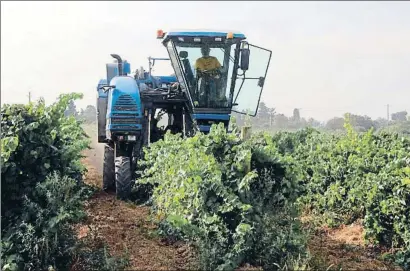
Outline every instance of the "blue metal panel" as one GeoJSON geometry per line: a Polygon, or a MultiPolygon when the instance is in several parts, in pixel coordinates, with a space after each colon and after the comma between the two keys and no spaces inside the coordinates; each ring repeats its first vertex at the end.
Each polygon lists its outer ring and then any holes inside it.
{"type": "Polygon", "coordinates": [[[212,126],[203,125],[199,125],[199,128],[200,132],[209,132],[211,127],[212,126]]]}
{"type": "Polygon", "coordinates": [[[119,97],[123,94],[126,94],[131,96],[137,104],[137,106],[141,111],[141,100],[139,91],[138,87],[134,78],[128,76],[124,76],[120,77],[116,76],[111,80],[110,85],[115,86],[115,88],[111,92],[112,104],[116,102],[119,97]]]}
{"type": "MultiPolygon", "coordinates": [[[[135,112],[137,111],[120,111],[121,115],[123,115],[125,119],[126,118],[132,116],[136,116],[134,115],[138,114],[138,116],[142,116],[141,114],[137,113],[135,112]]],[[[109,118],[113,117],[120,118],[122,118],[119,116],[114,114],[118,114],[119,111],[107,111],[106,117],[109,118]]]]}
{"type": "MultiPolygon", "coordinates": [[[[216,31],[210,32],[187,31],[183,31],[179,32],[180,31],[176,32],[170,32],[165,35],[168,36],[178,36],[201,37],[226,37],[228,33],[229,32],[214,32],[216,31]]],[[[246,38],[244,34],[240,33],[233,33],[233,37],[236,38],[246,38]]]]}
{"type": "Polygon", "coordinates": [[[140,124],[123,124],[119,125],[113,124],[108,124],[107,126],[107,130],[114,131],[119,131],[130,132],[135,131],[131,129],[123,131],[125,130],[123,128],[119,128],[116,126],[128,127],[132,128],[133,127],[137,128],[138,130],[142,130],[142,125],[140,124]]]}
{"type": "MultiPolygon", "coordinates": [[[[108,100],[107,112],[106,116],[107,120],[107,124],[106,129],[109,131],[117,131],[116,126],[120,126],[134,128],[134,129],[125,130],[127,132],[135,131],[135,127],[141,131],[142,127],[141,122],[133,124],[112,124],[110,120],[113,114],[116,114],[115,118],[121,118],[121,116],[128,115],[132,114],[137,115],[136,119],[140,120],[143,118],[142,109],[142,104],[139,90],[135,80],[131,77],[125,76],[118,77],[118,76],[111,79],[110,85],[116,86],[114,89],[110,90],[108,100]]],[[[121,131],[124,131],[122,127],[121,131]]]]}
{"type": "Polygon", "coordinates": [[[149,83],[153,83],[153,80],[155,80],[155,83],[159,85],[160,85],[163,83],[167,84],[169,83],[173,83],[177,82],[177,80],[175,76],[154,76],[150,77],[146,78],[148,79],[138,80],[138,83],[145,83],[145,84],[149,83]]]}
{"type": "Polygon", "coordinates": [[[170,83],[177,82],[177,78],[174,76],[158,76],[159,79],[161,83],[170,83]]]}
{"type": "Polygon", "coordinates": [[[200,114],[193,114],[193,118],[196,119],[216,120],[228,120],[230,119],[230,115],[228,114],[210,114],[202,113],[200,114]]]}
{"type": "Polygon", "coordinates": [[[152,83],[152,80],[150,79],[140,79],[136,81],[139,83],[143,83],[147,84],[148,83],[152,83]]]}
{"type": "MultiPolygon", "coordinates": [[[[107,65],[106,63],[107,81],[111,81],[112,78],[119,75],[118,64],[119,63],[108,63],[107,65]]],[[[124,61],[123,64],[123,73],[126,75],[131,73],[131,69],[130,65],[131,64],[126,61],[124,61]]]]}
{"type": "Polygon", "coordinates": [[[107,65],[106,63],[107,80],[107,82],[110,82],[114,77],[119,75],[118,68],[118,64],[116,63],[108,63],[107,65]]]}
{"type": "Polygon", "coordinates": [[[130,63],[129,63],[126,61],[124,61],[123,64],[123,72],[126,74],[130,74],[131,72],[131,70],[130,63]]]}

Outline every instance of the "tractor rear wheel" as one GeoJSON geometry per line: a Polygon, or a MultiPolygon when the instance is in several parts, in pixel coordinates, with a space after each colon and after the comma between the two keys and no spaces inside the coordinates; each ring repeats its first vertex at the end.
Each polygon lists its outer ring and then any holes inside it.
{"type": "Polygon", "coordinates": [[[119,156],[115,158],[115,175],[116,193],[117,197],[124,200],[128,199],[131,192],[132,184],[132,172],[131,161],[130,157],[124,156],[119,156]]]}
{"type": "Polygon", "coordinates": [[[115,191],[115,175],[114,154],[114,148],[107,144],[104,147],[104,151],[103,172],[103,190],[106,191],[115,191]]]}

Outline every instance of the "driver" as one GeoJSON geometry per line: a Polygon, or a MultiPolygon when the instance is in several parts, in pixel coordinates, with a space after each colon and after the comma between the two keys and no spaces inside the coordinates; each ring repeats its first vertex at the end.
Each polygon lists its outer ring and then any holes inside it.
{"type": "Polygon", "coordinates": [[[217,58],[209,55],[210,54],[210,50],[209,45],[205,44],[205,45],[201,47],[201,49],[202,57],[197,59],[195,65],[195,69],[202,71],[212,71],[217,70],[221,68],[221,65],[217,58]]]}
{"type": "MultiPolygon", "coordinates": [[[[219,80],[222,70],[221,64],[216,57],[210,55],[210,48],[208,44],[204,44],[201,48],[202,57],[197,59],[195,65],[195,70],[200,73],[205,72],[210,73],[213,78],[217,80],[214,82],[215,92],[213,92],[211,100],[215,102],[218,100],[223,101],[225,97],[224,93],[221,93],[222,89],[221,89],[219,80]]],[[[204,85],[202,83],[200,89],[200,96],[204,95],[203,89],[204,85]]]]}

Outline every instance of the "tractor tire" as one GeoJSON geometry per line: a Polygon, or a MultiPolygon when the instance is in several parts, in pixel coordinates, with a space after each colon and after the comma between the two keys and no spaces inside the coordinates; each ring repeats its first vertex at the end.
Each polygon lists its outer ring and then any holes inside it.
{"type": "Polygon", "coordinates": [[[114,154],[114,150],[110,145],[106,144],[104,147],[104,151],[103,172],[103,190],[108,192],[109,191],[115,191],[115,173],[114,154]]]}
{"type": "Polygon", "coordinates": [[[116,192],[117,198],[124,200],[128,199],[130,195],[132,186],[132,180],[131,161],[130,157],[122,156],[120,156],[115,158],[115,176],[116,192]]]}

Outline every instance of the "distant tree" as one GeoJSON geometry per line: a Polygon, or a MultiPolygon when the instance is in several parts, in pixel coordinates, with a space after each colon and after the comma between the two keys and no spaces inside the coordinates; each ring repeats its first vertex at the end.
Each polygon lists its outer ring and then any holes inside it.
{"type": "Polygon", "coordinates": [[[281,129],[286,128],[288,128],[288,124],[289,120],[284,114],[278,114],[274,116],[274,123],[276,127],[281,129]]]}
{"type": "Polygon", "coordinates": [[[344,118],[338,117],[336,117],[331,119],[326,123],[325,128],[329,130],[343,130],[344,128],[344,118]]]}
{"type": "Polygon", "coordinates": [[[269,109],[264,102],[260,102],[257,115],[257,118],[260,125],[263,126],[265,123],[269,118],[269,109]]]}
{"type": "Polygon", "coordinates": [[[359,131],[366,131],[372,128],[376,128],[377,126],[375,122],[369,117],[367,116],[363,116],[359,115],[349,114],[351,123],[354,128],[359,131]]]}
{"type": "Polygon", "coordinates": [[[258,116],[263,117],[268,115],[269,111],[269,109],[263,101],[261,101],[259,105],[258,112],[258,116]]]}
{"type": "Polygon", "coordinates": [[[320,127],[321,125],[321,123],[313,118],[309,118],[307,121],[307,125],[311,127],[320,127]]]}
{"type": "Polygon", "coordinates": [[[395,121],[397,122],[394,122],[388,126],[381,129],[379,130],[384,131],[386,131],[400,134],[408,136],[410,136],[410,121],[403,121],[405,122],[399,121],[395,121]]]}
{"type": "Polygon", "coordinates": [[[387,123],[387,119],[383,118],[378,118],[374,121],[375,127],[376,129],[380,129],[387,126],[388,122],[387,123]]]}
{"type": "Polygon", "coordinates": [[[293,121],[298,122],[300,122],[300,112],[298,108],[295,108],[293,111],[293,121]]]}
{"type": "Polygon", "coordinates": [[[308,126],[308,122],[305,118],[301,118],[299,121],[297,129],[298,128],[304,128],[308,126]]]}
{"type": "Polygon", "coordinates": [[[235,112],[235,113],[232,115],[236,117],[236,122],[238,126],[243,126],[245,122],[245,115],[241,114],[235,112]]]}
{"type": "Polygon", "coordinates": [[[75,101],[71,101],[68,106],[64,114],[66,116],[72,116],[77,117],[78,115],[78,114],[75,103],[73,102],[75,101]]]}
{"type": "Polygon", "coordinates": [[[299,109],[295,108],[293,111],[293,115],[288,120],[288,128],[292,129],[296,129],[303,128],[303,126],[306,126],[306,120],[303,120],[301,119],[299,109]]]}
{"type": "Polygon", "coordinates": [[[263,101],[261,101],[258,108],[258,112],[256,116],[256,119],[253,120],[253,124],[255,127],[262,128],[268,128],[272,126],[273,119],[272,119],[275,113],[275,109],[273,108],[268,107],[263,101]]]}
{"type": "Polygon", "coordinates": [[[269,113],[268,111],[269,115],[269,126],[272,126],[273,124],[274,117],[276,113],[275,108],[269,108],[269,113]]]}
{"type": "Polygon", "coordinates": [[[89,105],[84,109],[86,110],[81,110],[81,112],[79,116],[79,118],[87,123],[94,123],[96,120],[96,114],[97,112],[95,106],[91,105],[89,105]]]}
{"type": "Polygon", "coordinates": [[[409,114],[405,111],[402,111],[398,112],[391,114],[391,119],[394,121],[406,121],[407,119],[407,114],[409,114]]]}

